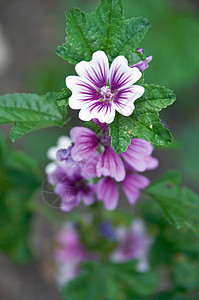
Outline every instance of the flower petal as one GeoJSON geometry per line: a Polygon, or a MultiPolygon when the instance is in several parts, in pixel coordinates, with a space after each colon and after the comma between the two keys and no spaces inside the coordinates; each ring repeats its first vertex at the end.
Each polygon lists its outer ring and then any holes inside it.
{"type": "Polygon", "coordinates": [[[105,148],[105,149],[104,153],[100,155],[97,163],[96,170],[97,168],[97,173],[99,177],[104,176],[109,176],[115,178],[116,181],[122,181],[125,177],[125,168],[123,163],[119,155],[111,148],[105,148]]]}
{"type": "Polygon", "coordinates": [[[145,171],[148,167],[148,159],[153,150],[153,145],[149,142],[146,141],[142,139],[137,139],[137,138],[131,140],[131,144],[128,147],[126,151],[121,154],[121,155],[126,162],[132,167],[136,170],[141,172],[145,171]]]}
{"type": "Polygon", "coordinates": [[[122,181],[122,186],[125,194],[130,204],[135,204],[135,203],[139,197],[141,192],[140,193],[140,189],[144,189],[148,186],[150,182],[149,179],[142,175],[134,174],[128,174],[123,182],[122,181]]]}
{"type": "Polygon", "coordinates": [[[97,148],[99,144],[99,141],[97,136],[93,131],[88,128],[84,127],[75,127],[71,129],[70,134],[71,138],[74,142],[74,146],[71,151],[71,155],[74,161],[80,161],[84,159],[89,159],[92,154],[94,153],[97,148]]]}
{"type": "Polygon", "coordinates": [[[72,95],[69,99],[69,106],[73,109],[80,109],[83,105],[89,101],[97,100],[101,98],[101,95],[93,85],[86,79],[82,78],[78,76],[68,76],[66,79],[66,86],[72,91],[72,95]]]}
{"type": "Polygon", "coordinates": [[[110,75],[109,82],[110,80],[111,91],[114,92],[120,89],[128,88],[136,82],[141,78],[142,74],[138,68],[134,67],[135,68],[129,68],[127,59],[123,56],[119,56],[114,59],[114,60],[111,65],[110,70],[110,75]]]}
{"type": "Polygon", "coordinates": [[[82,194],[82,198],[85,205],[89,205],[93,204],[95,200],[94,195],[95,194],[91,191],[87,191],[89,192],[84,192],[84,194],[82,194]]]}
{"type": "Polygon", "coordinates": [[[159,164],[159,163],[158,159],[155,158],[151,156],[147,157],[145,161],[147,166],[147,170],[151,170],[157,168],[159,164]]]}
{"type": "Polygon", "coordinates": [[[135,108],[134,104],[135,100],[139,98],[143,95],[145,90],[144,89],[142,86],[136,85],[131,86],[133,87],[122,89],[120,89],[117,93],[113,102],[113,107],[121,114],[125,116],[127,116],[131,115],[135,108]]]}
{"type": "Polygon", "coordinates": [[[94,53],[90,62],[82,61],[76,65],[75,69],[76,69],[77,74],[83,78],[85,78],[95,86],[96,88],[101,89],[102,87],[107,85],[109,70],[109,63],[106,54],[102,51],[101,50],[94,53]]]}
{"type": "Polygon", "coordinates": [[[119,193],[117,185],[115,181],[109,177],[107,177],[100,180],[97,185],[97,196],[99,200],[103,201],[104,205],[107,210],[114,210],[116,207],[118,203],[119,197],[119,193]]]}
{"type": "Polygon", "coordinates": [[[114,120],[115,116],[115,110],[110,102],[106,101],[90,101],[84,105],[81,109],[79,113],[79,118],[84,121],[89,121],[94,118],[98,119],[101,123],[107,122],[105,123],[110,123],[114,120]]]}

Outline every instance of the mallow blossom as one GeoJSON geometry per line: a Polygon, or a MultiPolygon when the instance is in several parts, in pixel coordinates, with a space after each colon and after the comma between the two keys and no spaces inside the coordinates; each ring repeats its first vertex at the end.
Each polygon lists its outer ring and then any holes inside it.
{"type": "Polygon", "coordinates": [[[90,182],[88,182],[86,174],[84,174],[82,164],[77,162],[73,160],[71,154],[72,144],[72,140],[66,136],[58,139],[57,146],[50,148],[47,153],[48,157],[54,162],[48,164],[45,170],[47,174],[47,179],[49,183],[54,187],[54,193],[60,197],[61,202],[60,206],[61,210],[66,211],[70,211],[77,206],[83,201],[85,205],[91,205],[95,200],[94,196],[95,192],[95,185],[90,182]]]}
{"type": "Polygon", "coordinates": [[[142,74],[137,67],[129,67],[127,59],[123,56],[115,57],[109,69],[109,63],[105,52],[100,50],[94,53],[90,62],[82,61],[75,66],[78,76],[68,76],[66,79],[66,86],[72,91],[72,95],[69,99],[69,106],[73,109],[80,109],[79,118],[84,121],[88,121],[96,117],[101,122],[111,123],[114,120],[116,111],[125,116],[131,115],[135,108],[134,104],[135,100],[141,97],[144,93],[144,87],[134,84],[141,78],[142,74]]]}
{"type": "Polygon", "coordinates": [[[82,200],[85,205],[89,205],[93,204],[94,200],[95,186],[94,184],[88,182],[82,172],[81,168],[78,164],[65,161],[65,164],[61,165],[57,165],[56,169],[48,175],[48,182],[56,187],[54,189],[55,194],[59,195],[61,200],[61,204],[60,206],[61,210],[66,212],[70,211],[79,205],[82,200]]]}

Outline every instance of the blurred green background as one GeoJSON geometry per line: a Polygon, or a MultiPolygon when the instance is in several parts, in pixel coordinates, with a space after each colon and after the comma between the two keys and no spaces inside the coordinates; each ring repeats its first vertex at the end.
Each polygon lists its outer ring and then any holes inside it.
{"type": "MultiPolygon", "coordinates": [[[[199,133],[199,26],[199,2],[195,0],[190,1],[176,0],[124,0],[125,17],[143,16],[148,18],[152,26],[141,45],[145,50],[146,56],[153,55],[153,60],[145,73],[145,79],[147,83],[159,84],[173,89],[177,96],[177,102],[162,113],[161,117],[173,134],[179,146],[168,149],[157,149],[154,155],[160,159],[160,168],[151,174],[152,178],[156,178],[170,168],[179,169],[182,173],[184,182],[198,193],[199,189],[199,133]]],[[[0,95],[16,92],[32,92],[43,94],[49,91],[59,91],[65,86],[65,76],[74,73],[74,66],[70,65],[55,54],[56,47],[65,41],[65,17],[64,12],[71,7],[78,7],[86,12],[90,12],[96,7],[97,1],[29,0],[0,0],[0,95]]],[[[4,256],[0,257],[1,270],[0,279],[0,300],[9,300],[20,299],[33,300],[37,295],[37,299],[60,299],[58,293],[46,276],[40,273],[40,262],[45,260],[48,238],[53,236],[54,228],[48,221],[37,215],[33,221],[34,233],[33,242],[37,256],[37,262],[31,265],[18,268],[11,264],[4,256]],[[21,295],[19,286],[24,289],[24,295],[21,295]],[[13,289],[8,288],[13,285],[13,289]]],[[[43,174],[44,167],[47,162],[46,151],[50,146],[55,144],[58,136],[69,133],[70,126],[62,128],[52,128],[31,133],[10,146],[24,151],[37,161],[43,174]]],[[[72,118],[70,125],[78,124],[77,113],[70,111],[72,118]]],[[[0,126],[0,132],[8,136],[10,126],[0,126]]]]}

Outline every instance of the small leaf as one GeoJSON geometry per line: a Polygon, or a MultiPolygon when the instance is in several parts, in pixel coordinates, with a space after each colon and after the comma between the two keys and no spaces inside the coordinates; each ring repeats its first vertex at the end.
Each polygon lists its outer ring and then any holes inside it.
{"type": "Polygon", "coordinates": [[[62,127],[65,123],[64,121],[66,114],[66,108],[58,107],[55,100],[57,95],[54,93],[49,93],[43,96],[41,96],[34,94],[23,94],[14,93],[16,94],[6,95],[0,96],[0,114],[1,124],[14,124],[11,130],[10,135],[11,140],[14,141],[16,140],[28,132],[42,128],[53,126],[58,126],[62,127]]]}
{"type": "Polygon", "coordinates": [[[199,233],[199,196],[191,190],[186,187],[180,187],[180,173],[176,171],[170,171],[161,178],[152,184],[146,189],[146,193],[157,201],[160,205],[170,223],[177,227],[178,230],[180,228],[187,224],[199,233]]]}
{"type": "Polygon", "coordinates": [[[142,86],[145,88],[145,92],[142,97],[135,101],[135,109],[132,115],[128,117],[125,117],[119,114],[116,115],[114,122],[110,124],[110,133],[112,140],[112,145],[116,152],[119,153],[126,151],[127,148],[131,141],[131,138],[140,138],[149,141],[155,145],[160,146],[166,146],[172,142],[172,137],[168,129],[164,128],[164,126],[159,118],[159,111],[164,108],[173,103],[176,99],[174,94],[171,90],[164,87],[153,85],[146,85],[146,84],[142,86]]]}
{"type": "Polygon", "coordinates": [[[130,65],[132,65],[141,60],[143,57],[136,49],[139,43],[143,38],[149,27],[149,24],[147,19],[139,17],[128,20],[125,20],[122,2],[121,0],[101,0],[100,4],[96,10],[90,14],[85,14],[77,9],[71,9],[66,13],[67,23],[67,42],[57,48],[57,54],[71,63],[76,64],[83,60],[87,61],[91,59],[93,53],[98,50],[103,50],[107,55],[111,63],[115,57],[119,55],[123,55],[127,58],[130,65]]]}
{"type": "Polygon", "coordinates": [[[56,96],[56,101],[59,107],[60,106],[68,106],[68,100],[72,93],[71,92],[68,88],[63,88],[61,92],[59,92],[56,96]]]}

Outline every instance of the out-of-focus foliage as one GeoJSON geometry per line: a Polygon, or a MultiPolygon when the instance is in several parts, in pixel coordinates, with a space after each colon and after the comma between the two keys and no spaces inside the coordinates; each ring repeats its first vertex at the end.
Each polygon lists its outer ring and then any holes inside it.
{"type": "Polygon", "coordinates": [[[166,216],[171,224],[175,226],[179,229],[185,225],[186,223],[190,225],[194,230],[199,231],[199,196],[191,190],[186,187],[181,188],[180,185],[181,181],[181,177],[179,172],[175,171],[170,171],[162,177],[148,187],[146,191],[149,195],[159,203],[166,216]]]}
{"type": "Polygon", "coordinates": [[[136,271],[136,261],[127,261],[129,262],[115,264],[106,262],[102,263],[96,262],[91,262],[84,264],[83,268],[83,272],[73,280],[71,281],[64,287],[63,292],[64,299],[71,300],[80,300],[78,299],[92,300],[94,299],[99,300],[124,299],[126,300],[137,299],[138,296],[144,296],[148,295],[152,293],[156,290],[157,283],[157,279],[155,275],[151,272],[145,272],[141,273],[136,271]]]}
{"type": "Polygon", "coordinates": [[[167,0],[155,0],[151,1],[147,0],[124,0],[124,5],[125,15],[129,18],[133,16],[142,16],[148,18],[152,28],[142,43],[143,48],[146,48],[146,55],[153,55],[153,59],[146,73],[146,79],[147,83],[156,83],[175,88],[178,86],[186,85],[195,79],[196,75],[199,75],[199,58],[197,54],[199,51],[198,35],[199,36],[199,16],[194,12],[193,8],[187,7],[183,4],[180,6],[175,6],[173,1],[167,0]]]}
{"type": "Polygon", "coordinates": [[[179,230],[176,230],[173,226],[169,225],[163,217],[160,209],[155,202],[144,202],[141,206],[141,213],[146,220],[148,229],[154,236],[154,242],[150,252],[150,259],[151,269],[157,271],[160,275],[160,289],[169,292],[168,294],[161,294],[148,299],[167,299],[171,300],[184,299],[188,300],[193,299],[197,299],[199,290],[198,277],[199,251],[199,234],[191,230],[186,226],[179,230]]]}
{"type": "Polygon", "coordinates": [[[0,136],[0,229],[0,249],[6,253],[17,263],[25,263],[32,257],[28,241],[29,239],[30,223],[32,215],[29,208],[30,198],[39,186],[41,182],[39,171],[34,160],[22,152],[11,150],[9,148],[6,139],[2,136],[0,136]]]}
{"type": "Polygon", "coordinates": [[[192,123],[186,123],[186,128],[183,129],[180,133],[178,139],[182,147],[183,151],[180,151],[176,156],[177,161],[179,166],[183,173],[186,180],[193,184],[196,184],[197,188],[198,187],[199,177],[199,128],[199,123],[197,122],[192,123]]]}

